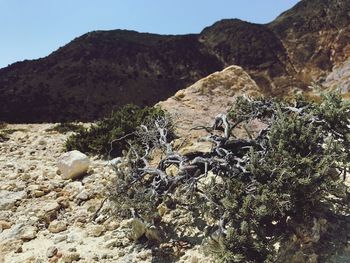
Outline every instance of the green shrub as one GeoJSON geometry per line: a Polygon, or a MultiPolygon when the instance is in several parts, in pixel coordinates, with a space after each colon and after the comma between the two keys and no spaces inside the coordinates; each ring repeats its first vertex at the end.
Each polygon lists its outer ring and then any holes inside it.
{"type": "Polygon", "coordinates": [[[75,149],[87,153],[100,155],[106,157],[113,157],[121,155],[122,151],[128,148],[127,140],[134,140],[135,136],[134,131],[143,123],[166,114],[160,108],[150,107],[141,108],[137,106],[129,104],[113,112],[110,116],[103,119],[92,125],[90,128],[82,130],[68,138],[65,145],[65,149],[69,151],[75,149]]]}
{"type": "Polygon", "coordinates": [[[78,133],[83,131],[84,129],[85,128],[81,125],[73,123],[65,122],[61,123],[60,123],[51,128],[47,129],[47,131],[55,131],[61,133],[73,132],[78,133]]]}
{"type": "MultiPolygon", "coordinates": [[[[206,153],[193,153],[183,156],[169,148],[156,167],[148,167],[148,163],[137,155],[128,157],[128,169],[117,178],[123,189],[116,193],[115,197],[122,195],[129,208],[134,208],[139,215],[146,220],[154,213],[158,204],[172,200],[173,208],[178,204],[185,205],[207,224],[209,238],[207,249],[218,257],[221,262],[277,262],[282,252],[274,248],[277,243],[288,246],[288,242],[293,244],[294,254],[310,255],[310,258],[299,262],[311,262],[311,256],[326,247],[330,251],[333,247],[330,232],[334,227],[330,225],[327,231],[318,227],[316,222],[333,220],[349,206],[346,201],[348,190],[342,179],[349,165],[350,115],[350,105],[334,93],[324,97],[320,103],[308,102],[298,97],[294,104],[263,99],[252,99],[240,98],[228,114],[232,128],[256,118],[267,126],[255,138],[238,140],[212,134],[209,139],[213,141],[213,150],[206,153]],[[216,176],[203,184],[199,179],[206,175],[206,169],[216,176]],[[169,165],[177,166],[177,174],[167,175],[169,165]],[[297,241],[290,241],[292,236],[297,236],[297,241]],[[145,200],[154,204],[145,206],[145,200]],[[304,244],[302,239],[311,240],[304,244]]],[[[217,125],[225,123],[223,118],[217,125]]],[[[292,253],[287,259],[291,261],[292,253]]],[[[218,129],[214,124],[213,129],[218,129]]]]}

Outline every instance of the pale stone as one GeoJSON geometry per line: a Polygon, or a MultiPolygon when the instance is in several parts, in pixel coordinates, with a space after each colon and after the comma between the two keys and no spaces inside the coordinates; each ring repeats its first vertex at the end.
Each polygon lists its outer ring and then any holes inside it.
{"type": "Polygon", "coordinates": [[[63,154],[59,159],[57,163],[58,168],[62,173],[61,175],[63,179],[73,179],[80,176],[85,173],[86,173],[89,167],[90,163],[90,161],[88,157],[84,154],[76,150],[75,150],[63,154]]]}
{"type": "Polygon", "coordinates": [[[15,206],[16,201],[23,199],[26,197],[26,192],[24,191],[13,192],[4,190],[0,190],[0,210],[6,210],[10,209],[15,206]]]}
{"type": "Polygon", "coordinates": [[[44,206],[42,208],[43,211],[48,212],[57,210],[61,207],[60,206],[56,201],[49,201],[51,202],[46,202],[44,206]]]}
{"type": "Polygon", "coordinates": [[[28,226],[24,227],[21,231],[20,238],[24,241],[29,241],[35,238],[36,238],[37,232],[38,231],[37,227],[33,226],[28,226]]]}
{"type": "Polygon", "coordinates": [[[55,246],[52,246],[48,248],[46,254],[47,257],[50,258],[51,258],[57,254],[58,250],[55,246]]]}
{"type": "Polygon", "coordinates": [[[120,225],[120,223],[115,220],[108,220],[104,222],[104,224],[107,230],[111,231],[117,229],[120,225]]]}
{"type": "Polygon", "coordinates": [[[39,197],[41,197],[45,195],[45,192],[40,190],[35,190],[34,192],[34,196],[38,198],[39,197]]]}
{"type": "Polygon", "coordinates": [[[76,198],[79,200],[84,201],[88,200],[89,198],[89,194],[85,191],[83,191],[79,193],[76,198]]]}
{"type": "Polygon", "coordinates": [[[60,205],[55,201],[46,201],[41,207],[35,208],[39,210],[37,214],[37,215],[40,219],[45,221],[45,222],[49,223],[53,220],[57,218],[58,211],[60,207],[60,205]]]}
{"type": "Polygon", "coordinates": [[[54,244],[56,244],[64,241],[67,240],[67,235],[59,235],[55,236],[53,240],[54,244]]]}
{"type": "Polygon", "coordinates": [[[73,253],[68,253],[63,255],[62,257],[62,261],[65,263],[72,263],[74,261],[79,261],[80,257],[80,254],[76,252],[71,252],[73,253]]]}
{"type": "Polygon", "coordinates": [[[115,158],[109,161],[109,163],[113,168],[117,168],[117,165],[120,164],[123,160],[123,158],[122,157],[118,157],[116,158],[115,158]]]}
{"type": "Polygon", "coordinates": [[[102,225],[92,225],[88,228],[88,232],[89,236],[96,237],[97,237],[101,236],[104,231],[105,231],[105,227],[102,225]]]}
{"type": "Polygon", "coordinates": [[[66,230],[67,228],[67,224],[64,222],[63,221],[59,221],[55,220],[56,221],[52,221],[49,226],[48,229],[51,233],[58,233],[66,230]]]}

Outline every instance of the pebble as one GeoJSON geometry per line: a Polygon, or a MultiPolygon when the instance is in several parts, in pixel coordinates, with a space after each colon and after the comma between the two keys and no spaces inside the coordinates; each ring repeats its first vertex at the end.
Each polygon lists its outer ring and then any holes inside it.
{"type": "Polygon", "coordinates": [[[89,194],[85,191],[83,191],[79,193],[76,198],[79,200],[84,201],[88,200],[89,198],[89,194]]]}
{"type": "Polygon", "coordinates": [[[53,242],[56,244],[64,241],[67,240],[67,235],[58,235],[54,237],[53,242]]]}
{"type": "Polygon", "coordinates": [[[96,237],[98,237],[102,235],[102,234],[105,230],[104,226],[102,225],[92,225],[88,228],[88,232],[89,236],[96,237]]]}
{"type": "Polygon", "coordinates": [[[37,227],[33,226],[28,226],[24,228],[23,228],[20,238],[24,241],[29,241],[35,238],[36,238],[37,232],[38,231],[37,227]]]}
{"type": "Polygon", "coordinates": [[[38,198],[44,196],[45,194],[45,192],[40,190],[35,190],[34,192],[34,196],[38,198]]]}
{"type": "Polygon", "coordinates": [[[69,253],[63,254],[62,259],[63,262],[66,263],[72,263],[74,261],[79,261],[80,259],[80,254],[76,252],[71,252],[73,253],[69,253]]]}
{"type": "Polygon", "coordinates": [[[48,248],[46,254],[46,255],[48,258],[52,258],[53,257],[57,254],[58,250],[55,246],[52,246],[48,248]]]}
{"type": "Polygon", "coordinates": [[[61,221],[60,221],[55,220],[51,222],[48,228],[48,230],[52,233],[58,233],[66,230],[67,228],[67,224],[65,222],[61,221]]]}

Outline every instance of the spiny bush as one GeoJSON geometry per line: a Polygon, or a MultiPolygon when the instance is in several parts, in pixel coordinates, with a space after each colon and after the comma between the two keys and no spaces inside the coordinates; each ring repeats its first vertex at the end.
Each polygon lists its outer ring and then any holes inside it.
{"type": "Polygon", "coordinates": [[[171,200],[172,204],[187,205],[189,210],[201,210],[197,215],[208,225],[210,239],[206,248],[222,262],[279,262],[282,251],[275,248],[276,243],[287,244],[292,235],[301,239],[294,243],[294,249],[304,255],[310,255],[317,252],[321,244],[329,242],[329,232],[319,229],[317,222],[326,222],[329,216],[343,213],[347,207],[348,190],[342,178],[349,167],[350,113],[350,105],[335,94],[329,94],[319,103],[306,101],[299,97],[294,103],[280,102],[264,99],[239,98],[228,115],[217,116],[214,126],[205,128],[212,133],[205,139],[213,143],[213,149],[206,153],[195,153],[182,155],[171,148],[171,143],[162,141],[163,156],[156,167],[150,166],[147,160],[152,148],[145,142],[144,154],[132,153],[125,157],[129,168],[118,173],[119,182],[124,182],[122,189],[123,196],[142,218],[149,221],[150,209],[155,213],[157,205],[171,200]],[[264,124],[264,128],[254,137],[249,133],[250,139],[231,139],[232,128],[252,120],[257,120],[264,124]],[[170,165],[177,167],[176,174],[168,174],[170,165]],[[154,205],[141,206],[144,199],[154,205]],[[218,135],[220,130],[224,130],[224,135],[218,135]]]}
{"type": "Polygon", "coordinates": [[[72,150],[78,150],[82,152],[108,157],[113,157],[121,155],[122,151],[128,148],[128,140],[132,141],[136,138],[134,133],[140,125],[150,119],[153,119],[165,115],[165,112],[159,108],[155,107],[149,107],[141,108],[135,105],[128,104],[113,112],[110,116],[103,119],[94,124],[89,128],[80,130],[77,134],[75,134],[68,138],[65,145],[65,149],[69,151],[72,150]]]}

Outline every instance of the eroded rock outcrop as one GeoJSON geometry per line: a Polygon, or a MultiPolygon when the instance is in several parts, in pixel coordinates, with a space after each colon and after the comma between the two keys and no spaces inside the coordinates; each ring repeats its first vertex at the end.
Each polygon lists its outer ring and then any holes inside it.
{"type": "MultiPolygon", "coordinates": [[[[214,73],[205,78],[204,78],[187,88],[179,91],[172,97],[165,101],[158,103],[160,107],[169,112],[175,123],[178,135],[184,137],[188,136],[191,129],[198,126],[211,126],[214,117],[220,113],[226,112],[232,105],[236,97],[242,95],[252,95],[252,96],[260,94],[260,89],[248,73],[238,66],[230,66],[222,71],[214,73]]],[[[196,132],[196,137],[199,135],[196,132]]]]}

